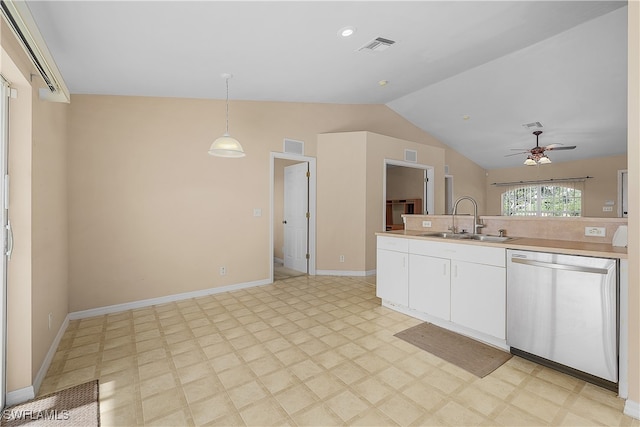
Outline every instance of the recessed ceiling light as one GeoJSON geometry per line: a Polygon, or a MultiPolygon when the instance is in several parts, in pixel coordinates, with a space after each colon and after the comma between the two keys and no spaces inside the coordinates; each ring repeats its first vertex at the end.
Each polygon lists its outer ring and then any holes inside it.
{"type": "Polygon", "coordinates": [[[470,118],[470,116],[468,115],[464,115],[462,116],[463,120],[469,120],[470,118]]]}
{"type": "Polygon", "coordinates": [[[356,28],[352,26],[347,26],[338,30],[338,35],[342,37],[348,37],[352,35],[356,32],[356,28]]]}
{"type": "Polygon", "coordinates": [[[379,86],[385,86],[389,83],[388,80],[381,80],[378,82],[379,86]]]}

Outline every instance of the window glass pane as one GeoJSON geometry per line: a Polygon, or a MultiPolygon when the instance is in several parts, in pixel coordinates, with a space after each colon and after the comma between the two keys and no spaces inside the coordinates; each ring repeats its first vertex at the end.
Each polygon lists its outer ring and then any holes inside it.
{"type": "Polygon", "coordinates": [[[575,188],[575,184],[570,182],[562,185],[557,185],[539,184],[523,187],[509,189],[502,194],[502,215],[513,215],[524,216],[528,215],[545,216],[581,216],[582,198],[582,191],[575,188]]]}

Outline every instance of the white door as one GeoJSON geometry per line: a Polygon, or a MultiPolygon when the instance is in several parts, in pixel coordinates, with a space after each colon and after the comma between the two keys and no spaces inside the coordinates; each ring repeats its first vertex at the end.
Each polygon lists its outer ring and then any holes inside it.
{"type": "Polygon", "coordinates": [[[308,162],[304,162],[289,166],[284,168],[284,267],[303,272],[308,272],[308,227],[309,199],[308,195],[309,189],[309,180],[308,173],[309,169],[308,162]]]}
{"type": "Polygon", "coordinates": [[[0,78],[0,194],[0,224],[2,228],[3,243],[3,250],[1,256],[2,260],[0,264],[0,311],[0,409],[4,408],[6,393],[6,311],[7,255],[13,248],[11,232],[8,226],[8,119],[9,97],[9,87],[7,83],[4,79],[0,78]]]}

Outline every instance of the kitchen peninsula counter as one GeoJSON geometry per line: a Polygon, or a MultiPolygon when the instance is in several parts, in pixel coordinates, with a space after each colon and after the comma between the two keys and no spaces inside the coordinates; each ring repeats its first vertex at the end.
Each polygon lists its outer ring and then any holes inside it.
{"type": "Polygon", "coordinates": [[[433,236],[424,236],[432,231],[403,230],[395,230],[397,231],[377,232],[377,236],[397,237],[456,243],[461,244],[489,246],[552,253],[610,258],[623,259],[627,259],[627,247],[616,247],[610,244],[579,241],[575,241],[559,240],[509,236],[513,239],[505,242],[492,242],[458,239],[449,239],[433,236]]]}

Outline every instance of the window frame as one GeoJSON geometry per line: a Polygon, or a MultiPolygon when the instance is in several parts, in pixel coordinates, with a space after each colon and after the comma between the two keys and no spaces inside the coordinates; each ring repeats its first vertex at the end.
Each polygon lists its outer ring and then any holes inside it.
{"type": "Polygon", "coordinates": [[[501,214],[504,216],[538,216],[543,217],[547,216],[558,217],[582,217],[584,198],[584,190],[576,187],[573,183],[534,183],[536,184],[523,185],[511,187],[501,194],[501,214]],[[556,207],[556,209],[545,209],[545,205],[550,205],[556,207]],[[506,198],[511,195],[511,204],[506,198]],[[557,209],[558,206],[562,206],[562,209],[557,209]],[[575,206],[577,202],[580,206],[575,206]]]}

